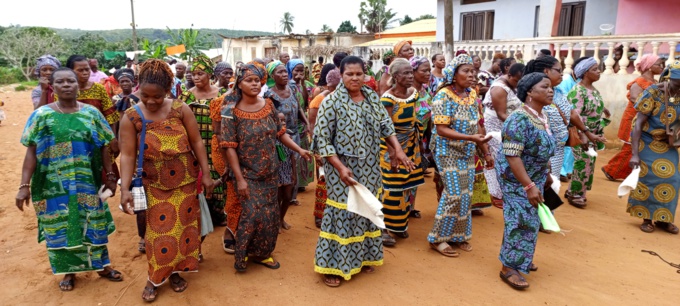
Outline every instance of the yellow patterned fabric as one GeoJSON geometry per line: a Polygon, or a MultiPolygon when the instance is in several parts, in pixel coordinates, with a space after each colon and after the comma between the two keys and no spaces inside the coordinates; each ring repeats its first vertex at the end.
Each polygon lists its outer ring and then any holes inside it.
{"type": "MultiPolygon", "coordinates": [[[[196,182],[199,172],[199,164],[193,154],[187,133],[182,122],[181,115],[182,102],[175,101],[168,117],[164,120],[147,123],[143,168],[144,179],[143,180],[148,200],[148,208],[146,212],[147,229],[145,238],[148,264],[148,280],[156,286],[163,284],[173,273],[197,271],[200,240],[199,218],[200,214],[196,182]]],[[[138,132],[141,131],[141,118],[133,107],[126,111],[138,132]]]]}

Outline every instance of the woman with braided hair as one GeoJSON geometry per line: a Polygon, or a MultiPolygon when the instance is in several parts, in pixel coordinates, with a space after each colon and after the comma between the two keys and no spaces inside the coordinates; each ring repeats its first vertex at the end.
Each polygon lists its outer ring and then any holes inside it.
{"type": "Polygon", "coordinates": [[[144,174],[143,183],[147,197],[146,223],[147,227],[145,236],[148,265],[148,280],[141,297],[148,302],[155,300],[158,287],[170,279],[170,285],[175,292],[183,292],[189,284],[177,273],[184,272],[194,272],[198,271],[200,238],[199,218],[200,214],[196,183],[200,171],[202,171],[201,183],[207,194],[211,194],[215,182],[211,178],[207,154],[196,119],[189,106],[180,101],[166,98],[170,92],[174,82],[174,76],[168,65],[163,60],[149,59],[140,66],[139,74],[141,103],[127,110],[121,122],[122,166],[121,205],[126,213],[133,214],[133,198],[130,192],[131,179],[136,169],[138,148],[144,148],[142,166],[144,174]],[[138,142],[143,125],[147,126],[144,144],[138,142]]]}

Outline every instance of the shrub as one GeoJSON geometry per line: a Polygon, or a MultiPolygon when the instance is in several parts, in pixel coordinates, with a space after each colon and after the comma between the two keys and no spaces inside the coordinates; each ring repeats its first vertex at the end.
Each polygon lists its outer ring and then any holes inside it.
{"type": "Polygon", "coordinates": [[[0,67],[0,85],[18,83],[24,81],[25,81],[25,79],[20,69],[16,68],[2,67],[0,67]]]}
{"type": "Polygon", "coordinates": [[[19,85],[14,88],[16,92],[17,91],[24,91],[29,90],[29,87],[28,87],[24,85],[19,85]]]}

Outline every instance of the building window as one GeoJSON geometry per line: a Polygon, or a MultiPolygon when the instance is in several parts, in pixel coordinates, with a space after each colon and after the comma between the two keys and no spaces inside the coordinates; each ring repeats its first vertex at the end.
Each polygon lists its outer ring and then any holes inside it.
{"type": "Polygon", "coordinates": [[[251,59],[253,59],[257,58],[257,54],[256,56],[257,52],[256,54],[257,48],[255,47],[251,47],[251,59]]]}
{"type": "Polygon", "coordinates": [[[465,41],[472,40],[489,40],[493,39],[494,23],[494,11],[480,11],[476,12],[461,13],[461,40],[465,41]]]}
{"type": "Polygon", "coordinates": [[[535,12],[534,29],[534,33],[533,37],[539,37],[539,33],[540,11],[540,6],[536,6],[535,12]]]}
{"type": "Polygon", "coordinates": [[[567,3],[563,4],[560,13],[560,17],[558,31],[558,36],[583,36],[585,6],[585,2],[578,2],[576,3],[567,3]]]}
{"type": "Polygon", "coordinates": [[[271,47],[269,48],[265,48],[265,57],[270,58],[274,58],[276,55],[277,49],[275,47],[271,47]]]}
{"type": "Polygon", "coordinates": [[[242,48],[240,47],[234,47],[233,50],[233,56],[234,62],[242,61],[242,48]]]}
{"type": "Polygon", "coordinates": [[[471,4],[475,4],[487,2],[494,2],[497,0],[461,0],[461,4],[464,5],[471,4]]]}

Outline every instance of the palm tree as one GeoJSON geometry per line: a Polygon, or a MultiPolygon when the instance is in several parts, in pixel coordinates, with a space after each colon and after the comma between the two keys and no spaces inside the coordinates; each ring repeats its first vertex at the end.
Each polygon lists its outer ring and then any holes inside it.
{"type": "Polygon", "coordinates": [[[281,28],[284,33],[286,32],[290,35],[294,26],[293,22],[295,18],[295,17],[290,14],[290,12],[285,12],[283,16],[280,21],[281,28]]]}
{"type": "Polygon", "coordinates": [[[323,24],[322,29],[321,27],[321,32],[324,33],[333,33],[333,29],[328,26],[327,24],[323,24]]]}

